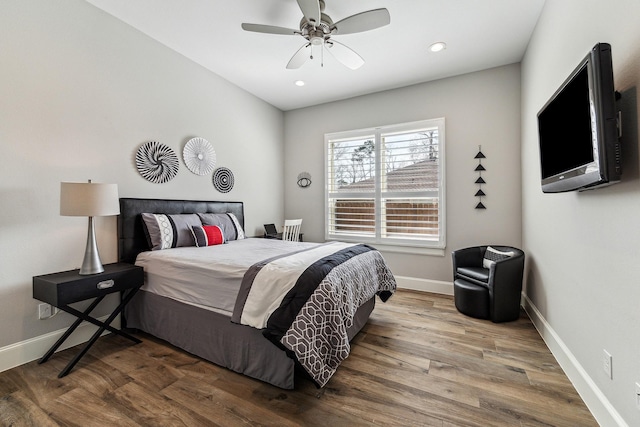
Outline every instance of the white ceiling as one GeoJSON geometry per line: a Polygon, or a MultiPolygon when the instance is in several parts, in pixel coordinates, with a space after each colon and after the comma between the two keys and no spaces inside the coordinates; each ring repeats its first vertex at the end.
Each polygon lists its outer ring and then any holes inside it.
{"type": "Polygon", "coordinates": [[[325,55],[323,68],[317,55],[295,71],[285,68],[290,58],[305,42],[301,36],[270,35],[243,31],[240,23],[257,23],[297,29],[302,15],[296,0],[86,0],[89,2],[258,97],[285,111],[518,62],[522,59],[545,0],[326,0],[325,12],[336,22],[348,16],[364,11],[383,7],[388,9],[391,16],[390,25],[360,34],[335,35],[334,39],[348,46],[365,59],[365,65],[356,70],[348,69],[329,55],[325,55]],[[427,48],[436,41],[446,41],[447,49],[439,53],[431,53],[427,48]],[[302,87],[294,86],[296,79],[307,83],[302,87]]]}

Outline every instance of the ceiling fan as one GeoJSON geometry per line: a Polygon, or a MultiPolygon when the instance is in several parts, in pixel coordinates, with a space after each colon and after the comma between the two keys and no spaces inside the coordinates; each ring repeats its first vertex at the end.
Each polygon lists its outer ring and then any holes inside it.
{"type": "Polygon", "coordinates": [[[293,56],[288,63],[286,68],[291,69],[299,68],[306,62],[307,58],[313,59],[313,48],[319,48],[322,56],[325,50],[330,52],[336,59],[347,67],[356,70],[364,64],[363,58],[350,48],[332,39],[334,35],[352,34],[372,30],[390,24],[390,15],[386,8],[375,9],[359,13],[345,18],[335,23],[328,15],[324,13],[325,5],[325,0],[296,0],[302,12],[303,16],[299,26],[299,30],[269,25],[243,23],[242,28],[246,31],[282,35],[299,35],[306,39],[305,43],[293,56]]]}

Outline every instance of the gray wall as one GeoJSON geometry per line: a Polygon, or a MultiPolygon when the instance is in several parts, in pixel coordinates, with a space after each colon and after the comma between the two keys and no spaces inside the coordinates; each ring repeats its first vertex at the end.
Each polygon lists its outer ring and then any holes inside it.
{"type": "MultiPolygon", "coordinates": [[[[247,235],[262,233],[262,223],[283,218],[283,113],[87,3],[80,0],[40,1],[2,1],[0,16],[0,151],[2,155],[0,192],[0,348],[64,327],[72,321],[64,312],[49,320],[37,320],[37,303],[31,296],[31,276],[80,267],[86,239],[87,219],[59,216],[59,187],[61,181],[86,181],[118,183],[120,196],[245,201],[247,235]],[[230,168],[235,174],[235,188],[223,195],[213,188],[210,177],[193,175],[181,161],[179,174],[167,184],[152,184],[139,176],[133,161],[136,149],[146,141],[154,140],[169,145],[179,156],[186,141],[196,135],[212,142],[217,154],[218,165],[230,168]]],[[[114,262],[117,257],[115,217],[96,219],[97,237],[103,262],[114,262]]]]}
{"type": "Polygon", "coordinates": [[[526,294],[544,321],[539,323],[557,357],[569,363],[563,365],[588,401],[600,397],[603,410],[612,405],[612,416],[594,411],[603,425],[623,424],[640,425],[640,412],[635,406],[635,383],[640,381],[640,263],[638,259],[640,198],[637,89],[640,83],[640,2],[633,0],[602,1],[592,0],[547,0],[522,65],[522,164],[523,198],[523,240],[528,259],[526,294]],[[609,42],[612,46],[616,87],[624,96],[619,106],[623,109],[623,182],[610,187],[582,193],[546,194],[541,193],[536,113],[596,42],[609,42]],[[613,356],[613,380],[608,379],[603,369],[603,348],[613,356]]]}
{"type": "Polygon", "coordinates": [[[520,67],[516,64],[432,82],[292,111],[285,112],[285,215],[290,218],[303,218],[302,228],[307,240],[322,241],[324,237],[324,133],[349,130],[435,118],[445,117],[447,247],[444,257],[383,252],[395,275],[431,280],[452,282],[450,251],[456,248],[488,243],[521,246],[520,139],[520,67]],[[482,161],[487,170],[483,175],[488,184],[482,188],[488,195],[483,201],[488,210],[474,210],[477,200],[474,195],[478,187],[474,183],[477,177],[475,156],[480,145],[487,158],[482,161]],[[297,175],[305,170],[312,175],[312,185],[304,190],[296,185],[297,175]]]}

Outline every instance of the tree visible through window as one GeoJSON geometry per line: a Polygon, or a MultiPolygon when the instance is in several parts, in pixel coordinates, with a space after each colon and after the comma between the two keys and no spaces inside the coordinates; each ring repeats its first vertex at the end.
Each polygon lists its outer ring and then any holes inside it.
{"type": "Polygon", "coordinates": [[[444,205],[443,176],[444,118],[414,123],[357,131],[329,134],[325,136],[326,148],[326,238],[333,239],[365,241],[414,246],[444,247],[444,205]]]}

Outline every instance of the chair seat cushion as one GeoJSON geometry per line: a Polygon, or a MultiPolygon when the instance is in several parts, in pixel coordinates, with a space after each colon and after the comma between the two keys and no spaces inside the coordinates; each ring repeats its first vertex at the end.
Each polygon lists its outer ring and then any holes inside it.
{"type": "Polygon", "coordinates": [[[456,276],[470,281],[481,285],[488,286],[489,276],[489,269],[480,267],[459,267],[456,272],[456,276]]]}

